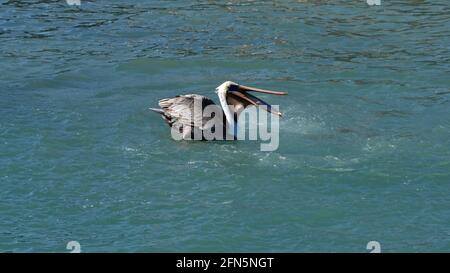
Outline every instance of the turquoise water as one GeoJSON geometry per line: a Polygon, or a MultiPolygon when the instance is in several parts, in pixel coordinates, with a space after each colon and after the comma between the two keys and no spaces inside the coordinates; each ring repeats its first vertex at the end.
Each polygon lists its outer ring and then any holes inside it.
{"type": "Polygon", "coordinates": [[[363,0],[319,1],[81,1],[81,7],[70,7],[63,1],[11,1],[0,1],[0,252],[67,252],[66,243],[76,239],[84,252],[175,252],[182,251],[243,252],[365,252],[368,241],[380,241],[382,252],[450,252],[450,3],[446,0],[382,0],[382,6],[370,7],[363,0]],[[261,96],[274,104],[279,104],[284,116],[281,120],[279,150],[261,153],[258,142],[195,143],[178,142],[171,139],[169,129],[157,115],[148,111],[159,99],[185,93],[199,93],[218,101],[213,89],[225,80],[271,89],[290,92],[288,98],[261,96]]]}

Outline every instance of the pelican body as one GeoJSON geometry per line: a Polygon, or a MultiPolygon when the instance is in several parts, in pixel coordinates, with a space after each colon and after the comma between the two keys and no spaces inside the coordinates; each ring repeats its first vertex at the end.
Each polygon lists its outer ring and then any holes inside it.
{"type": "Polygon", "coordinates": [[[215,133],[221,136],[213,139],[229,140],[230,139],[235,140],[237,133],[237,122],[240,114],[244,111],[247,106],[253,105],[257,107],[263,106],[263,109],[272,114],[280,116],[283,114],[271,108],[272,106],[248,92],[255,92],[276,95],[287,95],[287,93],[262,89],[241,85],[230,81],[226,81],[215,89],[218,96],[220,104],[215,104],[210,98],[196,94],[179,95],[175,97],[162,99],[158,102],[160,109],[150,108],[150,110],[158,113],[172,129],[172,132],[176,132],[180,135],[179,139],[192,140],[212,140],[211,137],[205,137],[206,131],[215,133]],[[209,115],[205,112],[214,113],[209,115]]]}

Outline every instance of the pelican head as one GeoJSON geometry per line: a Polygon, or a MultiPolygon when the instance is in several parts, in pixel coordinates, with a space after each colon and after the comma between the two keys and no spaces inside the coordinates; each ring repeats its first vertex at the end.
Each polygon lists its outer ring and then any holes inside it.
{"type": "Polygon", "coordinates": [[[250,105],[259,106],[266,106],[264,109],[269,112],[282,117],[281,113],[272,109],[271,105],[251,94],[248,92],[255,92],[268,94],[273,95],[287,95],[287,92],[283,92],[267,90],[238,84],[234,82],[230,81],[226,81],[216,88],[216,92],[218,95],[221,105],[226,116],[227,121],[231,123],[233,119],[233,114],[237,112],[238,116],[240,112],[244,110],[246,106],[250,105]],[[234,106],[232,110],[230,109],[229,104],[234,106]]]}

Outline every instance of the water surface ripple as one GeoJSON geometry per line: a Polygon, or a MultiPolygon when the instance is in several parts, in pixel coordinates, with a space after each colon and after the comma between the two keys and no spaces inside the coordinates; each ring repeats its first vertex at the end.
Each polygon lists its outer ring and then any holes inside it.
{"type": "Polygon", "coordinates": [[[450,34],[450,3],[446,0],[404,0],[382,1],[382,6],[370,7],[362,0],[212,1],[81,1],[81,7],[70,7],[63,1],[36,1],[0,0],[0,245],[0,252],[66,252],[67,241],[78,240],[84,252],[144,252],[171,251],[366,252],[367,241],[379,240],[383,252],[450,251],[450,34]],[[160,118],[147,110],[161,98],[193,92],[217,99],[213,89],[224,80],[290,92],[288,99],[264,97],[270,102],[281,105],[284,116],[281,121],[280,148],[272,153],[260,152],[258,142],[196,143],[175,142],[160,118]]]}

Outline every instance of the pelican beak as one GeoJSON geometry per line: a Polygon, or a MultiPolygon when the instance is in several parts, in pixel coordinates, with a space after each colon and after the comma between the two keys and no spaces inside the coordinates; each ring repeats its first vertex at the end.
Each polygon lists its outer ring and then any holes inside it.
{"type": "Polygon", "coordinates": [[[228,92],[237,97],[250,104],[254,105],[258,107],[263,105],[266,106],[265,110],[266,110],[270,113],[280,116],[282,116],[282,113],[274,110],[272,109],[271,105],[253,95],[248,93],[249,92],[253,92],[282,96],[280,95],[285,95],[289,94],[287,92],[283,92],[268,90],[236,84],[236,85],[231,88],[228,92]]]}
{"type": "Polygon", "coordinates": [[[247,91],[263,93],[267,94],[276,95],[287,95],[288,93],[286,92],[274,91],[262,89],[257,88],[253,87],[251,87],[243,85],[238,85],[238,90],[247,91]]]}

